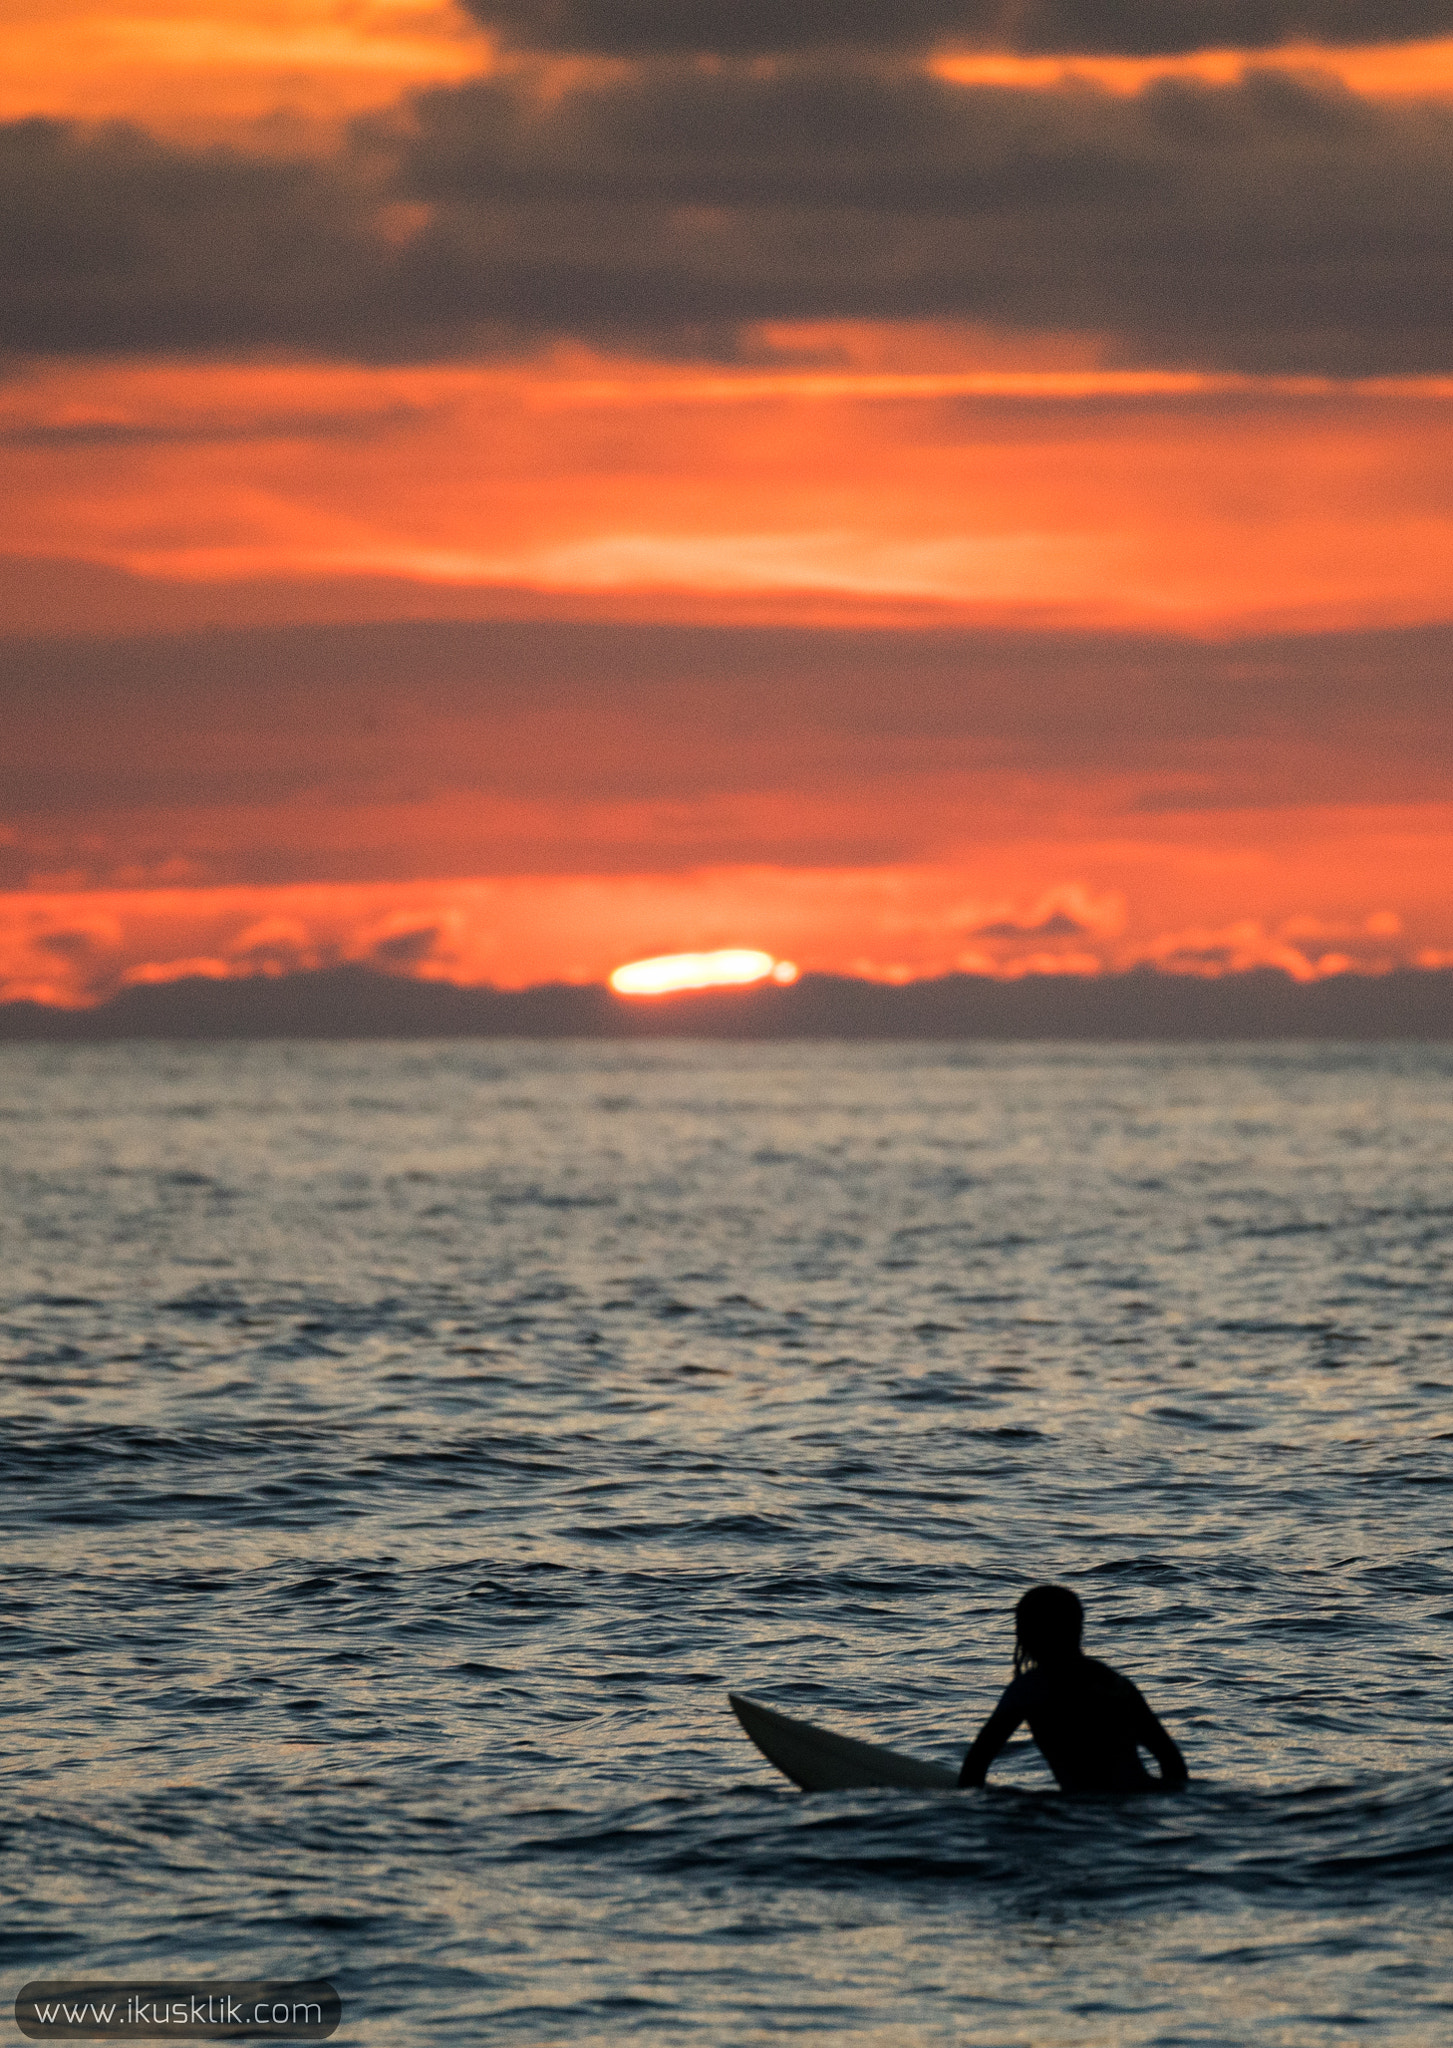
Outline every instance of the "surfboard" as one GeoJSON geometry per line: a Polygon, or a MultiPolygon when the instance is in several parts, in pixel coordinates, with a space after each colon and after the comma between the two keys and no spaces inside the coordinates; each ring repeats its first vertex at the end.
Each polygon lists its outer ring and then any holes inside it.
{"type": "Polygon", "coordinates": [[[793,1719],[744,1696],[728,1693],[729,1701],[744,1731],[770,1763],[804,1791],[892,1788],[945,1791],[958,1789],[957,1773],[932,1763],[793,1719]]]}

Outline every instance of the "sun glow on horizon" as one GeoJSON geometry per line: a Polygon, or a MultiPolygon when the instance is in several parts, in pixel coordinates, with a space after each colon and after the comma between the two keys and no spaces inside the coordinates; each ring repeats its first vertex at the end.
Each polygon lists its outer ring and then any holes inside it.
{"type": "Polygon", "coordinates": [[[706,953],[687,953],[653,957],[621,965],[609,975],[609,986],[618,995],[649,996],[704,989],[748,986],[769,979],[783,986],[796,980],[799,972],[795,964],[756,949],[732,948],[706,953]]]}

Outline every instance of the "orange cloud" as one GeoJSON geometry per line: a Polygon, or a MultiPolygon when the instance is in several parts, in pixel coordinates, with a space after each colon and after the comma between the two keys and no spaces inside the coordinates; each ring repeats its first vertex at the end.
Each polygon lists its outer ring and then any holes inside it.
{"type": "Polygon", "coordinates": [[[1250,52],[1233,48],[1206,49],[1181,54],[1145,56],[1024,56],[1005,51],[950,51],[933,58],[930,68],[937,77],[968,86],[996,86],[1020,90],[1050,90],[1077,83],[1117,96],[1134,95],[1166,80],[1216,85],[1234,84],[1255,73],[1289,72],[1334,80],[1348,91],[1366,98],[1389,100],[1445,100],[1453,97],[1453,39],[1442,38],[1408,43],[1365,44],[1339,48],[1309,43],[1292,43],[1270,51],[1250,52]]]}
{"type": "MultiPolygon", "coordinates": [[[[330,126],[355,113],[383,107],[411,88],[485,74],[498,62],[492,39],[452,0],[205,0],[12,0],[5,17],[5,64],[0,70],[0,121],[38,113],[94,121],[138,119],[158,132],[191,138],[221,134],[259,146],[295,144],[309,126],[330,126]]],[[[1232,85],[1253,70],[1316,73],[1365,98],[1389,101],[1453,97],[1453,39],[1334,48],[1307,43],[1251,53],[1231,48],[1155,57],[1022,56],[1006,51],[944,51],[930,61],[936,77],[970,86],[1049,91],[1071,82],[1117,96],[1137,94],[1165,79],[1232,85]]]]}
{"type": "Polygon", "coordinates": [[[5,64],[0,69],[0,121],[39,114],[90,121],[133,120],[174,136],[295,145],[309,126],[331,127],[352,114],[387,105],[408,88],[475,75],[490,68],[491,44],[463,12],[445,0],[114,0],[10,0],[4,19],[5,64]]]}

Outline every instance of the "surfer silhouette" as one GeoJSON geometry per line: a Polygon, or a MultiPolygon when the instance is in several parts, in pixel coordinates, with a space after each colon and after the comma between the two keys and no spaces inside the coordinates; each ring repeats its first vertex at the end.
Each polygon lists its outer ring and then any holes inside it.
{"type": "Polygon", "coordinates": [[[1015,1676],[966,1754],[958,1782],[964,1787],[983,1786],[991,1763],[1024,1720],[1062,1790],[1073,1792],[1169,1790],[1185,1785],[1189,1774],[1180,1751],[1131,1681],[1080,1649],[1084,1613],[1078,1597],[1067,1588],[1039,1584],[1024,1595],[1016,1607],[1015,1676]],[[1138,1753],[1146,1748],[1161,1766],[1159,1778],[1148,1773],[1138,1753]]]}

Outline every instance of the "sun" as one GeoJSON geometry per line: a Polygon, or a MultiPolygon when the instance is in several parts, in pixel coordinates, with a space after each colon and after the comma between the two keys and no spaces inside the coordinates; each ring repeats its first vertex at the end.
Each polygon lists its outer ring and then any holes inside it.
{"type": "Polygon", "coordinates": [[[747,986],[769,980],[784,986],[796,980],[799,972],[795,964],[757,949],[731,948],[705,953],[685,953],[653,957],[621,965],[609,975],[609,987],[618,994],[630,996],[654,996],[684,991],[747,986]]]}

